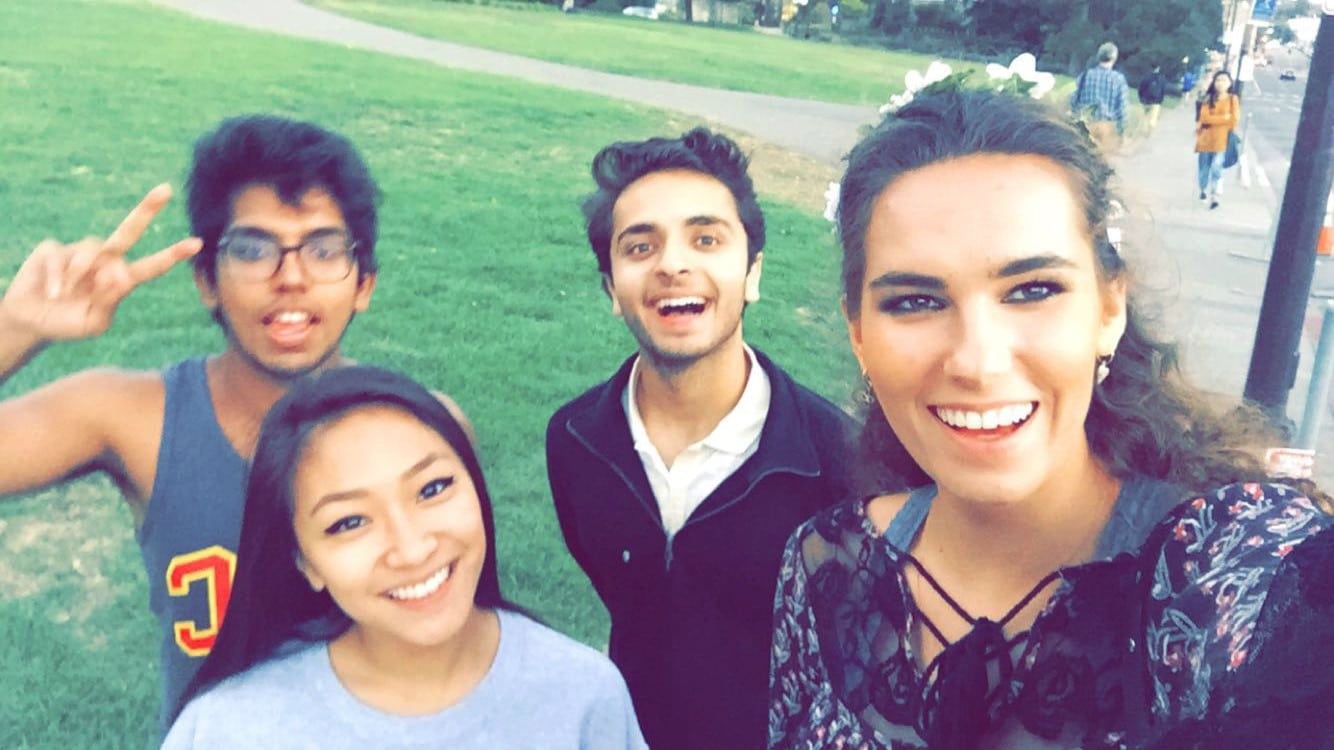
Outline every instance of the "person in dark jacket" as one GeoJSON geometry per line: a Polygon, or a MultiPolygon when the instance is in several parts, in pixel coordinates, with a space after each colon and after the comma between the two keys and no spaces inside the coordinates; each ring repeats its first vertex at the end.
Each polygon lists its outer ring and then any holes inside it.
{"type": "Polygon", "coordinates": [[[1166,80],[1159,65],[1155,65],[1150,73],[1143,78],[1138,88],[1139,99],[1145,110],[1145,121],[1148,134],[1152,134],[1156,129],[1160,112],[1166,89],[1166,80]]]}
{"type": "Polygon", "coordinates": [[[548,472],[555,507],[568,549],[594,585],[611,617],[610,656],[625,675],[646,740],[654,750],[744,750],[764,747],[775,581],[785,540],[803,520],[849,494],[844,468],[854,424],[841,410],[806,388],[742,339],[744,307],[758,300],[765,226],[740,149],[726,137],[697,128],[678,138],[612,144],[596,155],[591,168],[598,188],[584,203],[588,234],[614,313],[625,321],[639,348],[612,377],[560,408],[549,422],[546,441],[548,472]]]}

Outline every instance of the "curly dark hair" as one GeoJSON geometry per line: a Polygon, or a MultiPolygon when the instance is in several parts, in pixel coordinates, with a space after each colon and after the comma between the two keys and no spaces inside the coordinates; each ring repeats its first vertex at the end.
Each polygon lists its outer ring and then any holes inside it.
{"type": "Polygon", "coordinates": [[[753,262],[765,245],[765,224],[748,171],[748,159],[737,144],[728,137],[703,128],[696,128],[676,138],[653,138],[642,141],[614,143],[603,148],[593,159],[591,172],[598,188],[584,199],[582,207],[585,216],[587,236],[601,272],[609,275],[613,208],[621,193],[635,181],[652,173],[670,170],[687,170],[713,177],[729,189],[736,204],[738,216],[747,235],[748,262],[753,262]]]}
{"type": "Polygon", "coordinates": [[[192,168],[187,183],[187,209],[193,234],[203,239],[203,247],[193,260],[194,267],[210,282],[215,282],[218,241],[232,219],[233,203],[239,193],[254,185],[270,186],[285,203],[295,206],[309,189],[322,188],[336,200],[354,242],[359,279],[376,272],[377,204],[381,194],[364,160],[349,139],[313,123],[273,115],[257,114],[228,118],[196,141],[192,168]]]}
{"type": "MultiPolygon", "coordinates": [[[[985,91],[952,91],[923,95],[884,119],[850,152],[840,195],[838,226],[843,253],[842,278],[847,310],[859,310],[866,266],[865,237],[875,202],[893,180],[908,172],[938,162],[978,153],[1036,155],[1064,167],[1094,246],[1099,276],[1104,283],[1130,277],[1124,257],[1107,239],[1106,229],[1114,196],[1109,184],[1114,173],[1084,131],[1048,106],[1028,98],[985,91]]],[[[1188,490],[1204,491],[1223,484],[1267,479],[1261,448],[1278,444],[1276,431],[1260,409],[1245,404],[1222,412],[1208,394],[1188,384],[1180,371],[1176,346],[1154,337],[1148,329],[1143,302],[1132,289],[1127,304],[1125,332],[1118,345],[1109,379],[1095,388],[1084,426],[1093,455],[1117,478],[1139,475],[1165,480],[1188,490]]],[[[860,395],[867,411],[861,444],[868,479],[892,476],[914,487],[931,481],[894,434],[869,387],[860,395]]]]}

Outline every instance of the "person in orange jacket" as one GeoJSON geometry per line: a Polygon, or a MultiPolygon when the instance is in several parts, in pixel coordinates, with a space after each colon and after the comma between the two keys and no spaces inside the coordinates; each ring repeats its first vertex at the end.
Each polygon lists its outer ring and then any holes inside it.
{"type": "Polygon", "coordinates": [[[1236,127],[1240,119],[1240,102],[1235,94],[1230,93],[1232,82],[1231,76],[1225,70],[1215,73],[1206,94],[1201,100],[1197,109],[1197,121],[1195,151],[1198,156],[1197,176],[1201,200],[1210,200],[1210,210],[1218,207],[1222,189],[1222,176],[1224,157],[1227,147],[1229,135],[1236,127]]]}

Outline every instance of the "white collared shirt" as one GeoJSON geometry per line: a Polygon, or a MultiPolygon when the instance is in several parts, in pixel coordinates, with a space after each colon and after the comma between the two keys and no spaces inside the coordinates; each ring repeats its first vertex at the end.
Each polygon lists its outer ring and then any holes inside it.
{"type": "Polygon", "coordinates": [[[750,371],[741,396],[731,411],[722,418],[709,435],[685,448],[668,468],[648,435],[635,400],[640,358],[634,362],[623,397],[623,402],[631,435],[652,489],[669,539],[684,526],[686,521],[699,505],[728,477],[756,452],[771,401],[771,383],[750,347],[743,345],[750,364],[750,371]]]}

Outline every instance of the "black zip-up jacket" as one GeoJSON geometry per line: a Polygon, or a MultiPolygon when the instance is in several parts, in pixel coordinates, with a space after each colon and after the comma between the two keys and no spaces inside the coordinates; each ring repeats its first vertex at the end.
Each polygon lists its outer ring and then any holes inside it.
{"type": "Polygon", "coordinates": [[[629,359],[612,378],[559,409],[549,422],[546,440],[548,473],[557,515],[569,550],[594,585],[611,617],[610,655],[626,679],[645,738],[653,750],[748,750],[766,747],[768,686],[775,588],[784,545],[791,532],[806,519],[849,494],[848,468],[853,421],[833,404],[800,385],[765,356],[755,352],[771,383],[771,404],[756,452],[697,507],[668,546],[658,507],[632,439],[622,401],[634,358],[629,359]]]}

